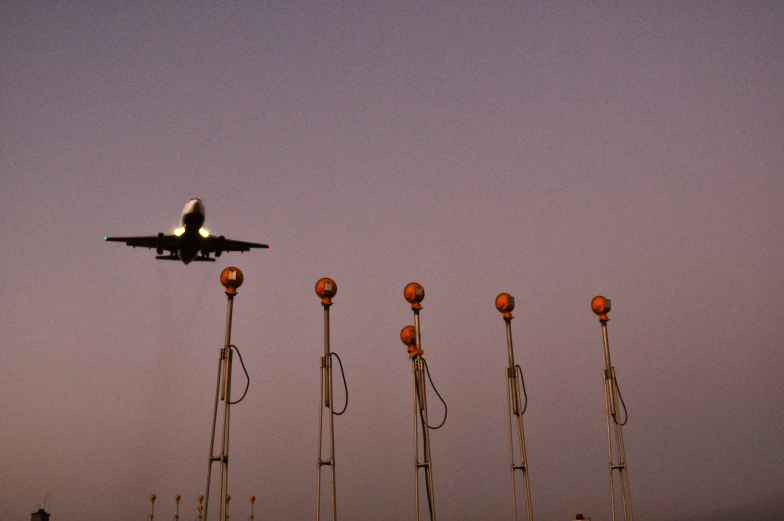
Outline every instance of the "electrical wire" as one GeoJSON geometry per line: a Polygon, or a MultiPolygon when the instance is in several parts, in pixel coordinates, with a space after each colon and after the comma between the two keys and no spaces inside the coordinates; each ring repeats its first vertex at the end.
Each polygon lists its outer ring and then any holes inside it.
{"type": "Polygon", "coordinates": [[[617,418],[617,414],[612,414],[613,419],[615,423],[621,426],[625,426],[628,421],[628,412],[624,401],[621,392],[617,379],[614,378],[615,384],[616,389],[617,387],[619,397],[623,408],[624,414],[624,420],[620,424],[617,418]]]}
{"type": "Polygon", "coordinates": [[[447,417],[448,410],[447,405],[434,385],[430,374],[428,365],[426,361],[423,356],[422,360],[424,363],[425,370],[429,379],[431,386],[441,401],[444,407],[444,417],[442,422],[438,426],[434,427],[428,425],[428,428],[435,430],[441,428],[445,424],[447,417]]]}
{"type": "Polygon", "coordinates": [[[526,412],[528,403],[528,399],[523,375],[521,367],[519,365],[515,365],[516,368],[520,377],[521,384],[523,393],[525,399],[523,408],[520,413],[521,417],[526,412]]]}
{"type": "Polygon", "coordinates": [[[348,401],[348,393],[347,384],[341,359],[338,354],[334,352],[329,352],[330,356],[335,356],[338,360],[341,372],[342,379],[344,384],[345,396],[345,403],[343,409],[339,412],[332,411],[334,415],[341,415],[346,412],[348,401]]]}
{"type": "Polygon", "coordinates": [[[242,401],[245,397],[249,388],[250,380],[249,375],[247,371],[243,361],[242,356],[238,348],[234,345],[229,345],[230,349],[232,348],[237,351],[243,371],[245,372],[246,378],[247,380],[245,389],[242,395],[238,400],[234,401],[229,401],[229,404],[234,405],[242,401]]]}

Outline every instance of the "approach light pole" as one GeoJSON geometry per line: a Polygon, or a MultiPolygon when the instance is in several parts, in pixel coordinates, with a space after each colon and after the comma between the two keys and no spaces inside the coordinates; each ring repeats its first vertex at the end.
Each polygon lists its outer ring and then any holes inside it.
{"type": "Polygon", "coordinates": [[[230,497],[227,493],[228,485],[229,437],[231,398],[231,383],[232,355],[231,334],[233,303],[237,290],[245,280],[241,270],[235,267],[227,267],[220,275],[221,284],[226,288],[225,292],[227,296],[227,312],[224,347],[220,351],[219,357],[218,376],[216,388],[208,464],[208,468],[204,507],[204,518],[207,519],[210,493],[210,485],[212,465],[216,461],[220,463],[218,495],[219,500],[218,513],[218,521],[226,521],[228,517],[228,502],[230,497]],[[218,411],[219,398],[224,402],[222,418],[223,422],[221,434],[221,448],[219,454],[214,453],[215,436],[218,411]]]}
{"type": "Polygon", "coordinates": [[[526,448],[523,421],[523,415],[527,406],[527,395],[524,390],[525,400],[524,405],[521,405],[520,387],[524,386],[521,367],[515,364],[512,339],[511,321],[513,317],[511,313],[515,307],[514,297],[507,293],[501,293],[496,297],[495,305],[498,311],[502,313],[506,326],[506,330],[509,364],[506,370],[507,384],[508,417],[511,467],[514,520],[517,521],[516,470],[521,471],[524,489],[524,496],[528,521],[533,521],[526,448]],[[515,445],[513,440],[516,425],[518,450],[520,462],[515,461],[515,445]]]}
{"type": "Polygon", "coordinates": [[[404,299],[410,303],[414,316],[414,325],[404,327],[400,334],[400,339],[408,348],[409,357],[412,361],[414,396],[415,483],[415,494],[416,520],[419,521],[420,512],[419,497],[419,469],[425,469],[425,481],[429,511],[431,521],[436,521],[436,513],[429,429],[425,382],[425,363],[423,357],[424,352],[421,347],[420,319],[419,314],[422,308],[421,303],[425,296],[424,288],[416,282],[411,282],[404,289],[404,299]],[[418,430],[420,422],[422,427],[424,461],[420,462],[420,454],[418,430]]]}
{"type": "Polygon", "coordinates": [[[334,280],[327,278],[321,278],[315,285],[315,293],[321,300],[324,312],[324,355],[320,360],[320,375],[319,426],[317,463],[318,471],[316,491],[317,501],[316,521],[320,521],[321,507],[321,493],[322,469],[325,465],[330,467],[331,487],[331,521],[337,521],[336,506],[336,484],[334,428],[334,416],[345,412],[334,413],[332,356],[337,354],[330,351],[330,328],[329,311],[332,304],[332,298],[337,294],[337,286],[334,280]],[[329,439],[329,453],[326,459],[322,457],[322,449],[324,432],[323,417],[327,408],[329,439]]]}
{"type": "Polygon", "coordinates": [[[600,295],[593,298],[591,302],[591,309],[598,316],[601,326],[603,339],[605,359],[605,369],[603,373],[605,397],[605,405],[608,442],[608,454],[612,521],[616,520],[616,507],[614,471],[618,470],[624,520],[633,521],[633,515],[622,428],[628,418],[626,414],[622,422],[619,418],[618,409],[619,398],[625,414],[626,410],[616,379],[614,367],[611,365],[607,330],[608,314],[611,309],[611,301],[600,295]],[[613,453],[613,447],[615,451],[615,457],[613,453]]]}

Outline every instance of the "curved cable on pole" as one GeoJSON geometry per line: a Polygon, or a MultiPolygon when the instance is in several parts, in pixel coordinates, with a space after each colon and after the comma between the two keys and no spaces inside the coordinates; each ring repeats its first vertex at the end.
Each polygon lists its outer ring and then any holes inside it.
{"type": "Polygon", "coordinates": [[[528,403],[528,399],[523,375],[521,367],[519,365],[515,365],[516,369],[520,377],[521,384],[523,393],[525,399],[523,408],[520,414],[522,416],[526,412],[528,403]]]}
{"type": "Polygon", "coordinates": [[[237,351],[240,361],[242,367],[247,379],[246,386],[244,391],[242,395],[238,400],[229,402],[232,406],[242,401],[245,397],[249,388],[250,380],[249,375],[247,371],[243,361],[242,356],[238,348],[234,345],[230,345],[229,347],[237,351]]]}
{"type": "Polygon", "coordinates": [[[438,426],[434,427],[427,425],[427,427],[433,430],[439,429],[445,424],[447,417],[448,410],[447,405],[434,385],[430,374],[428,365],[425,359],[421,358],[424,363],[426,373],[430,382],[431,386],[442,403],[444,407],[444,417],[442,421],[438,426]]]}
{"type": "Polygon", "coordinates": [[[348,400],[348,393],[347,384],[341,359],[338,354],[334,352],[329,352],[330,356],[335,356],[338,360],[344,385],[345,393],[345,403],[343,409],[339,412],[333,411],[333,415],[340,415],[344,414],[347,408],[348,400]]]}
{"type": "Polygon", "coordinates": [[[617,388],[619,397],[623,408],[624,416],[624,420],[620,424],[617,418],[618,414],[612,414],[613,419],[615,423],[621,426],[625,426],[628,421],[628,411],[622,396],[619,384],[617,378],[615,378],[615,387],[617,388]]]}

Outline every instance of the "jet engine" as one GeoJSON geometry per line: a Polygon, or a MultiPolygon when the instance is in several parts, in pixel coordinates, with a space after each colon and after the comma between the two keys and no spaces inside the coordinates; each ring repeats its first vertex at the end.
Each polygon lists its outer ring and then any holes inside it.
{"type": "Polygon", "coordinates": [[[218,237],[216,245],[215,256],[216,258],[221,256],[220,255],[222,254],[224,245],[225,237],[221,235],[221,236],[218,237]]]}
{"type": "Polygon", "coordinates": [[[164,234],[160,231],[157,236],[156,247],[156,251],[158,255],[162,255],[163,253],[163,244],[164,234]]]}

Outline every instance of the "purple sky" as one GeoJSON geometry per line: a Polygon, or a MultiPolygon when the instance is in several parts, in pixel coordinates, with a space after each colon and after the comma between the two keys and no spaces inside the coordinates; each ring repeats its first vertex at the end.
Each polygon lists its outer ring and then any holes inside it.
{"type": "MultiPolygon", "coordinates": [[[[624,432],[636,518],[669,519],[765,500],[784,491],[784,203],[784,8],[780,2],[630,5],[573,3],[555,6],[364,3],[362,8],[314,2],[195,6],[191,3],[3,2],[0,8],[0,169],[3,313],[0,358],[0,521],[23,521],[50,492],[52,521],[144,518],[150,493],[157,493],[156,519],[174,516],[174,493],[182,494],[181,517],[191,521],[204,486],[218,352],[223,342],[226,302],[217,276],[224,267],[236,264],[246,275],[235,304],[233,336],[252,378],[248,397],[232,411],[230,486],[233,519],[248,517],[250,493],[257,495],[256,519],[308,520],[315,514],[318,366],[322,350],[322,309],[312,286],[326,275],[339,284],[332,312],[332,349],[342,355],[351,395],[347,414],[336,419],[338,512],[342,520],[414,518],[411,367],[397,333],[413,319],[401,290],[414,279],[427,290],[422,319],[423,346],[436,385],[450,406],[447,424],[431,435],[438,518],[448,520],[511,519],[505,387],[506,344],[503,320],[492,304],[500,291],[515,295],[514,352],[525,373],[529,401],[525,423],[535,519],[569,520],[579,511],[597,520],[609,518],[600,326],[589,305],[594,294],[611,297],[610,348],[630,417],[624,432]],[[174,229],[183,205],[192,196],[204,199],[208,229],[235,239],[272,243],[272,250],[226,255],[213,265],[156,262],[154,252],[101,242],[104,235],[152,235],[174,229]]],[[[439,418],[440,406],[431,398],[431,416],[439,418]]],[[[236,368],[235,389],[244,383],[236,368]]]]}

